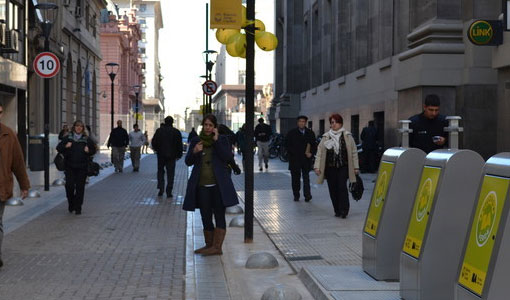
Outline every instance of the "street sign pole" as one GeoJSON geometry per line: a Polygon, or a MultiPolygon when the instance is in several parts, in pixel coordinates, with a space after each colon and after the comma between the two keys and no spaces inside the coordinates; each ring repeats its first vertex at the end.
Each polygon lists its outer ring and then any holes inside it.
{"type": "MultiPolygon", "coordinates": [[[[49,174],[49,128],[50,110],[49,105],[50,107],[50,101],[49,88],[50,90],[49,82],[50,78],[44,78],[44,145],[43,149],[44,155],[44,190],[49,192],[49,183],[50,179],[49,174]]],[[[49,51],[49,38],[45,38],[44,45],[44,51],[47,52],[49,51]]]]}
{"type": "MultiPolygon", "coordinates": [[[[246,123],[245,130],[247,143],[246,152],[243,154],[246,159],[245,182],[245,220],[244,243],[253,243],[253,227],[254,205],[254,181],[253,164],[254,158],[253,151],[254,129],[254,34],[255,30],[254,22],[251,22],[246,28],[247,49],[246,50],[246,89],[245,93],[246,99],[246,110],[245,115],[246,123]]],[[[247,20],[255,20],[255,0],[247,0],[247,20]]]]}

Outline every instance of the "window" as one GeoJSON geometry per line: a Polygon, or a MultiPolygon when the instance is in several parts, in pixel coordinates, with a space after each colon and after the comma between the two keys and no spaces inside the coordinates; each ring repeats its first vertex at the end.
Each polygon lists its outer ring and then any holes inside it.
{"type": "Polygon", "coordinates": [[[141,35],[141,39],[144,43],[146,39],[146,33],[144,32],[143,31],[141,35]]]}
{"type": "Polygon", "coordinates": [[[145,12],[147,9],[147,5],[145,4],[140,4],[139,12],[140,11],[141,12],[145,12]]]}
{"type": "Polygon", "coordinates": [[[246,71],[244,70],[239,70],[238,73],[238,84],[243,85],[246,83],[246,71]]]}
{"type": "Polygon", "coordinates": [[[139,48],[139,53],[141,54],[145,54],[146,52],[146,48],[139,48]]]}
{"type": "Polygon", "coordinates": [[[146,20],[144,18],[140,18],[139,20],[139,24],[144,25],[146,24],[146,20]]]}

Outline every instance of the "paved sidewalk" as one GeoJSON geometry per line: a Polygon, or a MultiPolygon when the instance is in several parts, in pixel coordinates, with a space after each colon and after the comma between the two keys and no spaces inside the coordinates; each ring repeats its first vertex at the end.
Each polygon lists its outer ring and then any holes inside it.
{"type": "MultiPolygon", "coordinates": [[[[3,252],[4,266],[0,271],[0,299],[170,299],[182,299],[184,295],[186,213],[180,209],[186,182],[186,169],[181,159],[177,165],[174,193],[176,199],[157,198],[156,179],[156,155],[149,155],[143,159],[139,173],[133,173],[129,167],[122,174],[114,174],[86,188],[83,215],[68,214],[66,201],[7,234],[4,239],[3,252]]],[[[45,201],[44,197],[37,200],[26,201],[45,201]]],[[[8,219],[6,225],[12,224],[8,219]]]]}

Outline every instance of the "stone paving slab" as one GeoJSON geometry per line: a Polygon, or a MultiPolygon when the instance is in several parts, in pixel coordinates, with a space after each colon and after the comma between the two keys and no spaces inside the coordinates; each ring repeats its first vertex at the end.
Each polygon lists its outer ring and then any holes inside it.
{"type": "MultiPolygon", "coordinates": [[[[3,251],[4,266],[0,271],[0,299],[183,299],[184,295],[186,214],[177,203],[181,198],[169,199],[157,197],[156,182],[156,156],[150,155],[142,160],[140,173],[133,173],[129,167],[120,174],[114,174],[86,189],[82,216],[67,213],[67,204],[63,203],[41,215],[32,221],[7,234],[4,240],[3,251]]],[[[186,169],[181,159],[177,165],[174,195],[183,195],[186,182],[186,169]]]]}

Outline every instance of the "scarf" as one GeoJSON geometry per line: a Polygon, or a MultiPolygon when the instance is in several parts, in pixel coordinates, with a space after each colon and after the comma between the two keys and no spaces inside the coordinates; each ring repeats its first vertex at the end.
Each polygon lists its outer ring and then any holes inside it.
{"type": "Polygon", "coordinates": [[[213,134],[208,135],[207,136],[203,130],[200,133],[199,137],[202,142],[204,147],[210,147],[212,146],[214,142],[213,138],[213,134]]]}
{"type": "Polygon", "coordinates": [[[340,139],[341,135],[346,131],[343,127],[337,131],[335,131],[331,129],[324,135],[330,138],[324,142],[324,144],[325,148],[329,150],[333,149],[336,155],[341,155],[340,152],[340,139]]]}

